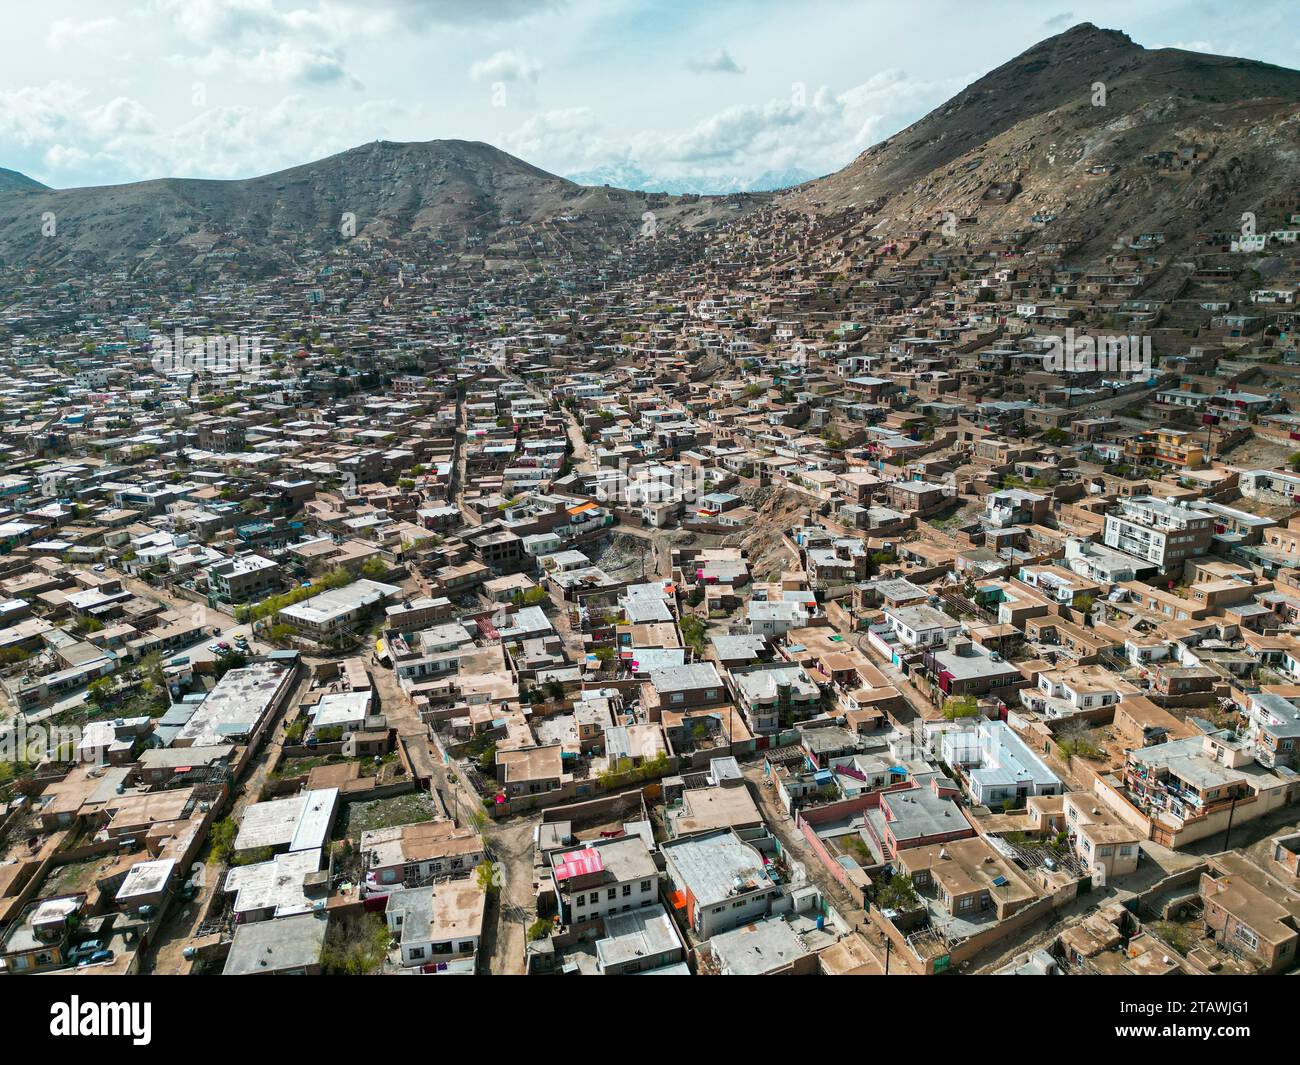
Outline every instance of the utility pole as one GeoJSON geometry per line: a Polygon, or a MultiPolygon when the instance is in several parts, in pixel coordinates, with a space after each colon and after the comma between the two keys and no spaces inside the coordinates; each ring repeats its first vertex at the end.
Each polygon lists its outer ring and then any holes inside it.
{"type": "Polygon", "coordinates": [[[1236,796],[1234,795],[1231,802],[1228,821],[1225,831],[1223,850],[1228,850],[1233,819],[1235,812],[1236,796]]]}

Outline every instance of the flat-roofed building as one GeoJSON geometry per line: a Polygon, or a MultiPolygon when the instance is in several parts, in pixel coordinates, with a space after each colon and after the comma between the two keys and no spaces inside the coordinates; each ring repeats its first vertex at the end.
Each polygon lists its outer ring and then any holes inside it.
{"type": "Polygon", "coordinates": [[[485,888],[472,878],[396,891],[389,895],[385,915],[389,928],[399,940],[401,963],[404,967],[421,967],[428,972],[474,973],[482,933],[486,899],[485,888]]]}
{"type": "Polygon", "coordinates": [[[318,850],[328,842],[338,809],[339,793],[338,788],[324,788],[288,797],[255,803],[246,808],[234,844],[235,854],[265,850],[273,852],[318,850]]]}
{"type": "Polygon", "coordinates": [[[210,746],[228,743],[247,743],[269,720],[292,685],[296,672],[296,662],[282,659],[268,659],[254,662],[245,667],[229,670],[209,693],[173,739],[172,745],[177,747],[210,746]]]}
{"type": "Polygon", "coordinates": [[[719,933],[767,916],[781,893],[779,886],[769,877],[761,853],[729,829],[666,842],[661,846],[672,891],[672,905],[682,910],[687,924],[699,939],[706,940],[719,933]]]}

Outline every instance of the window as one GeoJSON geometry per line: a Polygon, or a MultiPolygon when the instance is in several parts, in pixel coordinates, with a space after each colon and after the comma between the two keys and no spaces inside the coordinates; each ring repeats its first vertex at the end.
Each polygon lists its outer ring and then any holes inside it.
{"type": "Polygon", "coordinates": [[[1259,942],[1258,937],[1249,927],[1242,925],[1238,925],[1235,930],[1234,934],[1236,938],[1248,946],[1252,950],[1257,948],[1259,942]]]}
{"type": "Polygon", "coordinates": [[[410,959],[422,959],[425,955],[424,947],[412,947],[409,952],[410,959]]]}
{"type": "Polygon", "coordinates": [[[623,884],[621,894],[625,897],[630,895],[633,887],[629,884],[623,884]]]}
{"type": "Polygon", "coordinates": [[[607,892],[607,899],[612,900],[616,898],[617,892],[616,888],[610,888],[607,892]]]}

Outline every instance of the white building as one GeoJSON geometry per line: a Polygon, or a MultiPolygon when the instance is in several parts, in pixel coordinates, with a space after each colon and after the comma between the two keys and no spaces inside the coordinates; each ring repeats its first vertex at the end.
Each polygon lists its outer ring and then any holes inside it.
{"type": "Polygon", "coordinates": [[[946,731],[942,738],[943,760],[950,766],[961,767],[966,773],[968,791],[973,801],[985,805],[994,805],[1009,801],[1019,804],[1031,796],[1060,794],[1063,790],[1062,782],[1019,738],[1004,722],[983,719],[973,728],[946,731]]]}

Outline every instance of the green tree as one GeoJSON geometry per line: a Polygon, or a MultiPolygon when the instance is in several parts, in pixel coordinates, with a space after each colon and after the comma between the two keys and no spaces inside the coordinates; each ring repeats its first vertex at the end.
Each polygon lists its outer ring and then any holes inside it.
{"type": "Polygon", "coordinates": [[[910,876],[903,874],[895,874],[890,880],[880,886],[876,894],[876,903],[879,908],[905,912],[916,908],[921,903],[910,876]]]}
{"type": "Polygon", "coordinates": [[[233,853],[233,844],[237,834],[237,827],[232,819],[228,817],[213,824],[209,834],[210,848],[210,856],[213,861],[228,864],[233,853]]]}
{"type": "Polygon", "coordinates": [[[699,655],[703,655],[706,649],[706,636],[707,626],[700,618],[692,614],[687,614],[681,618],[680,628],[684,642],[699,655]]]}
{"type": "Polygon", "coordinates": [[[943,705],[942,714],[949,721],[978,716],[979,712],[977,700],[972,696],[961,696],[948,699],[943,705]]]}
{"type": "Polygon", "coordinates": [[[97,708],[101,708],[111,700],[114,687],[113,681],[107,677],[100,677],[90,683],[87,689],[87,697],[97,708]]]}
{"type": "Polygon", "coordinates": [[[321,958],[322,971],[332,975],[367,975],[376,973],[383,967],[391,947],[392,938],[384,919],[374,914],[331,920],[321,958]]]}
{"type": "Polygon", "coordinates": [[[485,893],[494,894],[498,891],[501,885],[500,864],[485,860],[476,867],[475,874],[476,883],[485,893]]]}

